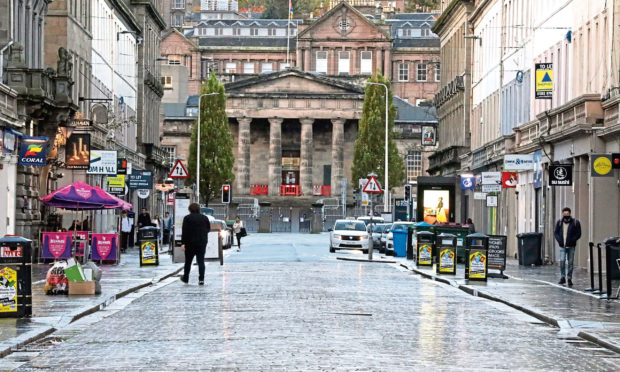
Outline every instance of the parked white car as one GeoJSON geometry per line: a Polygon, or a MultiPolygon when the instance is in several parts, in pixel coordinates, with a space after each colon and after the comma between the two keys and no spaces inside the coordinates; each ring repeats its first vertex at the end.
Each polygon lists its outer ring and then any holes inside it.
{"type": "Polygon", "coordinates": [[[333,253],[339,249],[350,249],[361,250],[365,253],[368,252],[370,237],[365,224],[363,221],[341,219],[336,221],[333,228],[329,229],[330,235],[330,252],[333,253]]]}

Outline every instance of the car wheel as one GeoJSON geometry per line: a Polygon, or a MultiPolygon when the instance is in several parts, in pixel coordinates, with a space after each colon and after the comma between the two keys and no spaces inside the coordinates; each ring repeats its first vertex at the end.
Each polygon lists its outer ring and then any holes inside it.
{"type": "Polygon", "coordinates": [[[335,248],[334,248],[331,246],[330,245],[329,252],[331,253],[335,253],[335,248]]]}

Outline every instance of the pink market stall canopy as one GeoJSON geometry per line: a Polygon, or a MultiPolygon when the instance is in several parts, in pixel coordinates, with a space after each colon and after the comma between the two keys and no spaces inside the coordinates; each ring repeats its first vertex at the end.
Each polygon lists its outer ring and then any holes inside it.
{"type": "Polygon", "coordinates": [[[109,194],[100,188],[95,186],[88,185],[87,183],[81,181],[77,181],[69,185],[63,187],[41,198],[42,203],[47,206],[76,210],[93,210],[113,208],[117,208],[130,209],[133,205],[109,194]]]}

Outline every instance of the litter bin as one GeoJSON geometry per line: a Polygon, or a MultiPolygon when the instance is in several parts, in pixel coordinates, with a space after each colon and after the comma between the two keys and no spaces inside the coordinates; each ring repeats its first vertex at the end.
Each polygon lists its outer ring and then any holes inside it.
{"type": "Polygon", "coordinates": [[[465,279],[483,281],[487,281],[487,273],[488,269],[487,265],[488,249],[488,236],[478,233],[467,235],[466,240],[466,256],[465,279]]]}
{"type": "Polygon", "coordinates": [[[457,237],[453,234],[442,233],[436,237],[436,249],[438,252],[438,264],[435,271],[439,274],[449,274],[456,275],[457,247],[457,237]]]}
{"type": "Polygon", "coordinates": [[[435,236],[433,232],[427,231],[421,231],[416,233],[417,239],[417,258],[416,262],[417,266],[432,266],[433,262],[432,259],[432,255],[434,244],[435,236]]]}
{"type": "Polygon", "coordinates": [[[19,236],[7,235],[0,239],[0,317],[9,317],[20,318],[32,316],[32,281],[31,277],[32,247],[32,241],[19,236]]]}
{"type": "Polygon", "coordinates": [[[140,266],[151,265],[158,265],[159,261],[158,250],[159,252],[158,240],[159,230],[157,227],[149,226],[138,229],[138,239],[140,247],[140,266]]]}
{"type": "Polygon", "coordinates": [[[517,235],[518,243],[518,255],[519,265],[529,266],[532,265],[542,265],[542,258],[541,249],[542,239],[543,233],[529,232],[531,233],[522,233],[517,235]]]}
{"type": "Polygon", "coordinates": [[[407,242],[408,230],[393,230],[394,253],[396,257],[406,257],[407,246],[407,242]]]}
{"type": "Polygon", "coordinates": [[[457,256],[457,262],[465,262],[465,239],[467,235],[474,233],[473,229],[469,226],[463,226],[459,224],[446,224],[446,225],[435,226],[435,233],[438,234],[444,233],[451,234],[455,235],[457,240],[457,246],[456,250],[457,256]]]}

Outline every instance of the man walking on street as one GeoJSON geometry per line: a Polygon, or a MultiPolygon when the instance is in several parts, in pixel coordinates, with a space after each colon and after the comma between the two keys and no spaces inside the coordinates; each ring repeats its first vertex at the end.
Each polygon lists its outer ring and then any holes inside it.
{"type": "Polygon", "coordinates": [[[170,240],[172,228],[172,224],[173,222],[169,212],[165,212],[164,218],[163,221],[163,244],[170,244],[170,240]]]}
{"type": "Polygon", "coordinates": [[[121,252],[125,252],[128,246],[129,238],[132,229],[133,221],[132,219],[128,217],[128,214],[126,210],[123,210],[121,214],[121,224],[120,228],[121,232],[121,252]]]}
{"type": "Polygon", "coordinates": [[[188,284],[192,262],[195,255],[199,271],[199,285],[204,285],[204,277],[205,271],[204,258],[210,230],[210,223],[208,217],[200,213],[200,207],[198,203],[193,203],[188,206],[190,214],[185,216],[183,220],[182,231],[182,244],[181,249],[185,251],[185,259],[184,272],[181,281],[188,284]]]}
{"type": "Polygon", "coordinates": [[[567,283],[569,287],[573,287],[572,278],[575,250],[577,241],[581,236],[581,229],[580,222],[571,216],[571,209],[566,206],[563,210],[563,217],[557,221],[554,232],[554,236],[560,247],[560,262],[561,278],[558,284],[563,284],[567,283]],[[565,261],[568,261],[568,271],[566,274],[565,265],[565,261]]]}

